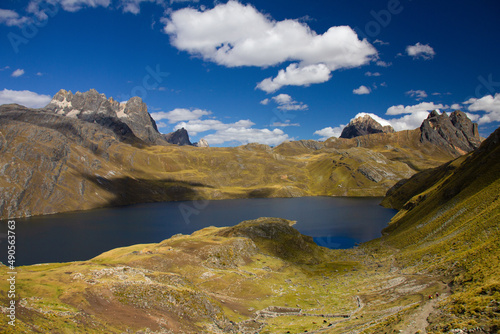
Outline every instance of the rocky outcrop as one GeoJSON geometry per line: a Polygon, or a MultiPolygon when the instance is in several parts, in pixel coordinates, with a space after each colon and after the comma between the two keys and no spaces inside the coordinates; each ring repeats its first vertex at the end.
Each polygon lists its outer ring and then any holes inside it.
{"type": "Polygon", "coordinates": [[[312,237],[303,235],[292,227],[296,222],[280,218],[262,217],[257,219],[242,222],[235,226],[222,229],[216,235],[228,238],[233,237],[239,237],[248,238],[255,242],[261,252],[280,258],[287,261],[292,261],[296,263],[317,263],[321,261],[317,256],[317,246],[314,242],[312,237]]]}
{"type": "Polygon", "coordinates": [[[340,138],[347,138],[347,139],[365,135],[379,133],[395,133],[394,129],[389,125],[383,126],[368,115],[364,115],[356,118],[349,123],[343,130],[341,134],[340,138]]]}
{"type": "Polygon", "coordinates": [[[112,98],[107,99],[104,94],[99,94],[96,90],[92,89],[84,93],[78,92],[74,94],[70,91],[60,90],[43,110],[60,115],[79,119],[88,122],[98,124],[111,129],[125,134],[129,132],[133,133],[136,137],[149,144],[165,144],[155,122],[148,113],[146,104],[138,97],[134,97],[125,103],[120,103],[112,98]]]}
{"type": "Polygon", "coordinates": [[[482,142],[478,132],[477,124],[472,122],[465,113],[458,110],[455,111],[448,116],[445,112],[441,114],[434,110],[429,114],[428,118],[424,120],[420,128],[421,132],[420,142],[428,142],[459,153],[464,154],[478,148],[482,142]]]}
{"type": "Polygon", "coordinates": [[[167,134],[163,134],[162,136],[165,141],[171,144],[175,144],[181,146],[190,145],[190,146],[194,145],[190,142],[189,136],[187,131],[184,127],[173,132],[167,134]]]}
{"type": "Polygon", "coordinates": [[[197,147],[209,147],[209,146],[208,142],[204,139],[203,138],[199,140],[200,141],[193,144],[193,145],[197,147]]]}
{"type": "Polygon", "coordinates": [[[209,146],[208,142],[204,139],[203,138],[198,141],[200,142],[192,143],[191,143],[188,132],[184,127],[173,132],[167,134],[163,134],[162,136],[164,140],[170,144],[173,144],[181,146],[186,146],[205,147],[209,147],[209,146]]]}

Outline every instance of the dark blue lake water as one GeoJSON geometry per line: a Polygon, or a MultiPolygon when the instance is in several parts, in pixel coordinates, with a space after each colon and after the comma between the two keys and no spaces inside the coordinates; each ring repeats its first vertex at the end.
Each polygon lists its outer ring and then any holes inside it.
{"type": "MultiPolygon", "coordinates": [[[[87,260],[113,248],[142,243],[156,243],[179,233],[188,234],[208,226],[230,226],[246,220],[262,217],[279,217],[298,221],[294,227],[302,233],[313,237],[317,244],[331,248],[351,248],[357,243],[371,240],[381,236],[381,231],[397,211],[378,206],[382,198],[305,197],[300,198],[251,199],[192,202],[168,202],[136,205],[125,207],[93,210],[82,212],[16,219],[16,266],[39,263],[87,260]]],[[[8,221],[2,221],[0,226],[2,235],[0,239],[0,261],[6,264],[7,252],[7,244],[5,236],[8,221]]]]}

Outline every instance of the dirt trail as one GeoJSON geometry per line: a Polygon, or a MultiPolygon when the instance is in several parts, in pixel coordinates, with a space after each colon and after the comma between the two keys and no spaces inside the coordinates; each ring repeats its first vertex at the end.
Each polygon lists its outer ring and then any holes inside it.
{"type": "Polygon", "coordinates": [[[416,310],[416,312],[412,315],[414,320],[411,320],[408,326],[401,333],[407,334],[426,333],[426,328],[429,324],[427,320],[429,316],[433,311],[438,301],[437,299],[433,299],[425,304],[424,306],[416,310]]]}
{"type": "Polygon", "coordinates": [[[444,299],[450,294],[449,289],[446,285],[443,284],[443,290],[439,296],[428,301],[423,305],[417,309],[415,311],[412,315],[412,320],[410,320],[408,324],[402,331],[403,334],[427,333],[426,328],[429,324],[427,320],[429,316],[435,309],[438,303],[444,299]]]}

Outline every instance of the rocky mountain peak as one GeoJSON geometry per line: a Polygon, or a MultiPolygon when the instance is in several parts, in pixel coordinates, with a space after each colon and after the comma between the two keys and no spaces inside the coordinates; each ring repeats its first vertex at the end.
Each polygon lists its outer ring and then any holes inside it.
{"type": "Polygon", "coordinates": [[[155,122],[148,113],[147,106],[140,97],[133,97],[125,103],[120,103],[112,98],[109,98],[93,89],[86,92],[78,92],[74,94],[72,92],[61,89],[52,99],[50,103],[44,108],[45,111],[69,117],[77,118],[81,120],[102,125],[115,130],[120,128],[120,132],[131,132],[140,139],[148,143],[155,144],[164,144],[155,122]]]}
{"type": "Polygon", "coordinates": [[[445,112],[441,114],[434,109],[423,122],[420,128],[421,133],[420,142],[430,142],[434,144],[462,154],[466,153],[478,148],[481,144],[481,140],[478,131],[477,124],[472,122],[463,111],[456,110],[449,115],[445,112]]]}
{"type": "Polygon", "coordinates": [[[365,114],[354,119],[344,128],[341,134],[340,138],[345,138],[347,139],[370,134],[379,133],[395,133],[394,129],[389,125],[383,126],[378,122],[371,117],[369,115],[365,114]]]}
{"type": "Polygon", "coordinates": [[[186,129],[184,127],[173,132],[167,134],[163,134],[163,139],[169,143],[178,145],[182,146],[187,145],[193,145],[190,141],[188,133],[186,129]]]}

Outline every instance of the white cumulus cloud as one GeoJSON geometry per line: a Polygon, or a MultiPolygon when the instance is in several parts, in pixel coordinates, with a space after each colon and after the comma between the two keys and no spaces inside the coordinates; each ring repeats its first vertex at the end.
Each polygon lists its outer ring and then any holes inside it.
{"type": "Polygon", "coordinates": [[[0,9],[0,24],[3,24],[7,26],[16,26],[20,27],[22,26],[30,20],[26,17],[22,17],[16,12],[12,10],[0,9]]]}
{"type": "Polygon", "coordinates": [[[422,102],[418,104],[410,106],[399,105],[388,108],[386,114],[389,115],[410,114],[422,111],[426,111],[424,112],[431,111],[437,109],[445,109],[450,108],[446,105],[440,104],[434,104],[434,102],[422,102]]]}
{"type": "Polygon", "coordinates": [[[429,111],[419,110],[421,111],[416,111],[410,114],[405,115],[399,118],[388,119],[387,121],[391,124],[395,131],[410,130],[414,129],[419,128],[422,123],[429,115],[429,111]]]}
{"type": "Polygon", "coordinates": [[[254,142],[270,145],[277,145],[282,142],[291,139],[281,129],[272,129],[274,130],[253,128],[251,127],[256,124],[249,120],[240,120],[234,123],[224,123],[218,120],[212,119],[202,120],[198,119],[187,122],[179,122],[174,128],[174,130],[185,128],[193,136],[199,133],[214,130],[214,133],[204,136],[204,139],[211,145],[227,143],[231,143],[246,144],[254,142]]]}
{"type": "Polygon", "coordinates": [[[295,127],[299,127],[301,125],[298,123],[291,123],[291,121],[289,120],[285,120],[285,122],[275,122],[270,125],[273,127],[287,127],[291,126],[295,127]]]}
{"type": "Polygon", "coordinates": [[[428,59],[432,59],[435,55],[436,54],[433,48],[427,44],[416,43],[415,45],[411,45],[406,47],[406,53],[410,56],[414,57],[415,59],[420,58],[428,60],[428,59]]]}
{"type": "Polygon", "coordinates": [[[200,119],[197,119],[186,122],[181,122],[177,124],[174,128],[176,130],[184,127],[187,131],[193,135],[197,135],[199,133],[208,131],[213,130],[217,131],[221,131],[225,130],[229,128],[248,128],[256,124],[248,120],[241,120],[234,123],[224,123],[218,120],[214,119],[206,119],[202,120],[200,119]]]}
{"type": "Polygon", "coordinates": [[[371,93],[371,89],[363,85],[353,90],[353,93],[357,95],[364,95],[369,94],[371,93]]]}
{"type": "MultiPolygon", "coordinates": [[[[169,120],[169,123],[176,123],[174,127],[174,131],[185,127],[190,135],[195,136],[204,132],[211,131],[215,132],[202,137],[211,145],[215,145],[227,143],[232,144],[246,144],[254,142],[270,145],[277,145],[282,142],[290,139],[288,135],[281,130],[276,128],[272,130],[266,128],[262,129],[254,128],[255,123],[248,119],[241,120],[231,123],[225,123],[219,120],[213,118],[207,119],[202,118],[212,113],[199,109],[193,110],[179,108],[167,113],[161,112],[151,114],[156,121],[164,119],[169,120]]],[[[299,124],[286,123],[271,125],[275,127],[299,126],[299,124]]],[[[163,123],[162,126],[167,126],[163,123]]]]}
{"type": "Polygon", "coordinates": [[[23,75],[24,75],[25,71],[22,69],[17,69],[10,75],[13,77],[19,77],[23,75]]]}
{"type": "Polygon", "coordinates": [[[376,62],[376,66],[377,65],[381,67],[389,67],[393,64],[392,63],[383,61],[381,60],[379,60],[376,62]]]}
{"type": "Polygon", "coordinates": [[[76,12],[82,9],[88,7],[93,8],[102,7],[107,8],[111,5],[111,0],[31,0],[26,7],[26,11],[36,16],[40,20],[47,20],[49,16],[48,17],[47,13],[53,17],[57,11],[61,8],[66,11],[71,12],[76,12]]]}
{"type": "Polygon", "coordinates": [[[151,117],[156,121],[164,120],[168,120],[170,124],[175,123],[182,121],[187,121],[196,120],[204,116],[210,115],[212,112],[200,109],[193,109],[193,110],[182,108],[177,108],[173,110],[168,112],[159,112],[151,113],[151,117]]]}
{"type": "Polygon", "coordinates": [[[389,42],[385,42],[381,40],[377,39],[372,43],[382,45],[387,45],[391,44],[389,42]]]}
{"type": "Polygon", "coordinates": [[[16,103],[27,107],[34,108],[38,108],[45,107],[51,100],[51,96],[47,95],[39,94],[27,90],[19,91],[5,89],[0,92],[0,104],[5,104],[16,103]]]}
{"type": "Polygon", "coordinates": [[[398,118],[392,118],[388,119],[384,118],[372,113],[361,113],[357,114],[354,118],[360,117],[361,116],[368,115],[384,127],[388,125],[393,127],[395,131],[410,130],[416,129],[422,124],[423,120],[427,118],[430,112],[423,110],[419,110],[413,112],[410,114],[402,116],[398,118]]]}
{"type": "Polygon", "coordinates": [[[217,131],[216,133],[205,136],[204,138],[210,145],[235,142],[240,144],[259,143],[274,146],[278,145],[286,140],[290,140],[289,136],[280,129],[275,129],[271,130],[267,129],[243,128],[230,127],[226,129],[217,131]]]}
{"type": "Polygon", "coordinates": [[[434,110],[445,109],[449,109],[449,105],[437,104],[433,103],[435,102],[422,102],[418,104],[406,106],[402,105],[393,106],[387,109],[386,115],[405,115],[398,118],[393,118],[387,120],[396,131],[407,130],[411,130],[420,127],[424,119],[428,117],[430,111],[434,110]]]}
{"type": "Polygon", "coordinates": [[[55,1],[51,1],[51,3],[56,3],[60,4],[65,11],[74,12],[81,10],[83,8],[88,7],[95,8],[100,6],[105,8],[109,7],[109,6],[111,2],[110,0],[53,0],[55,1]]]}
{"type": "Polygon", "coordinates": [[[292,63],[285,69],[279,70],[278,75],[273,78],[267,78],[257,84],[257,88],[258,88],[268,93],[272,93],[284,86],[308,86],[312,84],[327,82],[331,77],[331,70],[324,64],[317,64],[305,66],[301,66],[296,63],[292,63]]]}
{"type": "Polygon", "coordinates": [[[286,94],[280,94],[271,98],[273,101],[278,104],[278,109],[285,110],[306,110],[308,109],[308,105],[301,102],[298,102],[293,99],[290,95],[286,94]]]}
{"type": "Polygon", "coordinates": [[[267,92],[273,92],[286,85],[304,86],[329,80],[331,71],[343,68],[357,67],[368,63],[376,58],[378,52],[367,40],[360,40],[352,28],[345,26],[330,27],[324,34],[315,33],[305,22],[289,19],[277,21],[259,11],[250,4],[244,5],[236,1],[230,1],[224,4],[218,4],[214,8],[202,11],[191,8],[185,8],[172,12],[169,17],[162,20],[165,25],[164,30],[170,37],[171,44],[179,49],[226,67],[247,66],[267,67],[290,61],[295,62],[282,71],[274,78],[268,78],[259,83],[257,87],[267,92]]]}
{"type": "Polygon", "coordinates": [[[468,107],[469,111],[477,112],[478,111],[482,111],[487,112],[478,118],[478,123],[482,124],[500,121],[500,93],[496,93],[495,96],[487,95],[479,99],[475,98],[472,98],[463,103],[469,105],[468,107]]]}
{"type": "Polygon", "coordinates": [[[323,141],[331,137],[340,137],[341,134],[343,129],[346,125],[339,125],[341,126],[333,127],[327,127],[320,130],[315,131],[314,134],[315,135],[321,136],[322,137],[318,139],[323,141]]]}
{"type": "Polygon", "coordinates": [[[161,0],[121,0],[119,4],[119,5],[124,13],[130,13],[136,15],[140,13],[140,7],[142,3],[155,3],[159,5],[161,5],[165,2],[161,0]]]}
{"type": "Polygon", "coordinates": [[[405,94],[414,98],[418,101],[419,101],[429,96],[427,94],[424,90],[409,90],[411,91],[407,91],[405,94]]]}

